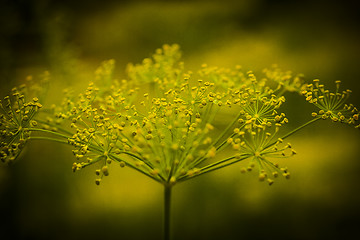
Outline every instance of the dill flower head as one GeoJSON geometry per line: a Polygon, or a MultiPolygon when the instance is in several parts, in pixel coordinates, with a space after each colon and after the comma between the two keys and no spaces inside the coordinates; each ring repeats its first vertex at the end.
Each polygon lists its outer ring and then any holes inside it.
{"type": "Polygon", "coordinates": [[[248,78],[247,74],[242,71],[242,67],[239,65],[236,66],[235,69],[227,68],[211,67],[206,64],[202,64],[201,68],[198,72],[200,78],[205,79],[207,79],[215,84],[219,87],[221,87],[225,89],[232,88],[233,88],[238,85],[245,85],[250,83],[252,81],[248,78]]]}
{"type": "Polygon", "coordinates": [[[28,99],[28,94],[29,89],[24,85],[22,85],[18,88],[13,88],[11,95],[5,97],[0,103],[0,158],[2,162],[9,164],[17,158],[21,152],[30,136],[30,128],[37,125],[37,122],[33,119],[42,105],[37,97],[33,97],[32,99],[28,99]]]}
{"type": "Polygon", "coordinates": [[[235,149],[239,150],[238,157],[246,157],[249,159],[248,166],[241,169],[243,173],[250,171],[255,167],[257,167],[260,181],[266,180],[270,186],[274,183],[274,178],[277,178],[280,174],[287,179],[291,177],[286,167],[279,167],[278,163],[273,163],[273,159],[283,158],[287,158],[297,153],[292,147],[290,143],[285,144],[282,138],[276,138],[277,133],[281,124],[277,123],[274,127],[268,127],[264,124],[253,129],[238,133],[238,142],[240,143],[240,147],[235,149]]]}
{"type": "Polygon", "coordinates": [[[240,112],[243,116],[247,124],[254,124],[258,126],[263,124],[269,126],[270,126],[274,123],[279,122],[287,123],[289,119],[285,118],[285,113],[278,113],[278,110],[285,101],[285,97],[278,94],[280,88],[273,89],[267,85],[267,79],[264,78],[259,81],[258,82],[255,76],[252,72],[248,72],[248,75],[251,80],[249,87],[244,87],[240,90],[239,95],[239,103],[241,107],[240,112]]]}
{"type": "Polygon", "coordinates": [[[233,69],[216,69],[203,65],[197,75],[183,69],[183,65],[179,60],[180,55],[178,45],[165,45],[162,49],[158,49],[151,60],[147,59],[141,64],[128,66],[129,80],[115,80],[111,78],[114,60],[106,61],[97,69],[95,82],[91,83],[85,91],[77,96],[67,96],[55,113],[55,117],[67,120],[73,133],[67,140],[74,148],[73,152],[77,160],[73,165],[73,172],[95,164],[96,184],[100,184],[102,178],[111,172],[110,163],[117,162],[121,167],[128,166],[159,182],[171,185],[244,160],[250,160],[249,166],[256,165],[259,169],[260,180],[266,179],[271,186],[277,172],[288,173],[269,161],[273,158],[291,156],[284,150],[290,147],[280,147],[280,143],[274,137],[280,127],[289,121],[279,110],[286,98],[280,94],[283,86],[279,85],[274,90],[265,78],[258,80],[252,71],[245,72],[238,66],[233,69]],[[104,79],[111,84],[106,86],[100,79],[104,79]],[[227,123],[227,118],[232,120],[227,123]]]}
{"type": "MultiPolygon", "coordinates": [[[[95,184],[100,185],[103,178],[111,175],[111,167],[129,167],[164,185],[164,239],[170,239],[170,210],[171,188],[176,184],[213,171],[241,162],[240,173],[255,172],[258,176],[259,181],[272,185],[279,176],[289,179],[290,175],[288,168],[278,166],[277,160],[293,156],[296,152],[286,138],[310,124],[325,119],[354,125],[359,128],[357,107],[346,103],[351,91],[340,91],[340,81],[336,81],[336,92],[328,91],[317,79],[310,84],[305,84],[302,75],[294,75],[291,71],[284,72],[276,66],[263,70],[262,75],[249,71],[245,71],[239,66],[232,68],[210,67],[204,64],[195,72],[185,70],[184,63],[180,61],[181,53],[178,45],[174,44],[157,49],[151,58],[145,58],[141,64],[128,64],[127,69],[127,79],[113,79],[115,60],[104,61],[95,72],[95,79],[87,85],[83,91],[76,95],[70,88],[63,91],[65,95],[60,104],[43,109],[41,114],[37,114],[42,107],[42,98],[29,95],[30,90],[42,90],[39,86],[14,88],[11,94],[0,101],[0,158],[2,162],[11,163],[18,157],[27,142],[33,140],[48,140],[71,145],[75,160],[72,165],[72,171],[76,172],[85,168],[93,168],[95,184]],[[305,96],[306,100],[317,107],[320,111],[312,113],[313,119],[287,132],[288,128],[283,127],[290,121],[282,110],[283,104],[288,104],[284,94],[287,92],[300,93],[305,96]]],[[[48,74],[44,74],[44,80],[48,80],[48,74]]]]}
{"type": "Polygon", "coordinates": [[[313,117],[320,117],[323,119],[330,119],[335,122],[347,123],[348,124],[355,125],[356,129],[360,127],[358,123],[359,115],[359,111],[355,106],[351,104],[347,104],[347,101],[351,93],[351,90],[340,90],[340,81],[335,81],[336,87],[335,93],[325,89],[325,87],[318,79],[314,79],[312,83],[307,85],[305,90],[302,91],[302,94],[306,97],[306,101],[314,105],[319,109],[318,113],[312,113],[313,117]]]}
{"type": "Polygon", "coordinates": [[[159,87],[163,87],[161,85],[176,84],[181,80],[184,66],[184,62],[180,62],[181,54],[179,45],[175,44],[171,45],[164,44],[162,48],[157,49],[151,58],[145,58],[142,63],[134,65],[130,63],[127,67],[127,72],[129,79],[136,82],[141,84],[148,83],[152,83],[157,82],[159,87]]]}
{"type": "Polygon", "coordinates": [[[245,172],[257,169],[260,181],[266,181],[271,186],[277,176],[282,175],[287,179],[291,176],[286,168],[280,167],[273,161],[279,158],[288,158],[296,153],[291,144],[283,142],[289,136],[316,120],[323,118],[356,125],[358,118],[358,110],[353,106],[345,103],[350,93],[350,90],[340,92],[339,87],[340,82],[336,82],[337,89],[333,94],[316,80],[312,84],[304,85],[303,75],[295,75],[291,72],[284,72],[275,66],[258,75],[251,71],[245,71],[239,66],[232,68],[209,67],[204,63],[197,72],[186,71],[183,62],[180,61],[181,53],[178,45],[165,45],[140,64],[129,64],[127,68],[128,79],[113,79],[115,60],[104,61],[96,71],[94,81],[89,83],[84,91],[78,94],[68,89],[64,90],[65,96],[61,103],[53,106],[37,119],[33,118],[41,106],[37,98],[27,100],[21,89],[14,89],[12,95],[4,99],[1,104],[0,126],[1,142],[1,161],[8,162],[14,160],[19,154],[28,139],[47,139],[71,145],[76,160],[71,167],[74,172],[92,166],[94,167],[95,183],[100,184],[103,178],[111,174],[111,166],[129,167],[168,187],[175,184],[239,162],[247,162],[240,172],[245,172]],[[281,109],[286,102],[284,92],[293,92],[302,93],[309,102],[320,108],[319,113],[313,113],[314,119],[280,137],[279,130],[290,121],[281,109]],[[29,136],[33,131],[38,131],[36,137],[29,136]]]}
{"type": "Polygon", "coordinates": [[[283,91],[296,92],[300,93],[302,89],[303,89],[305,85],[304,76],[303,74],[295,74],[291,71],[282,71],[277,65],[273,65],[271,68],[267,68],[263,70],[263,71],[267,78],[278,83],[279,84],[283,87],[283,91]]]}

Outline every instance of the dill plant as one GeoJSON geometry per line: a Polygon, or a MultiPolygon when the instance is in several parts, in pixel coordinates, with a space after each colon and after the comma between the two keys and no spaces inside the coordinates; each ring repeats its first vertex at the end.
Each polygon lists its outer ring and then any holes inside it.
{"type": "Polygon", "coordinates": [[[185,70],[178,45],[165,45],[150,58],[145,58],[141,64],[129,64],[127,68],[128,79],[119,80],[113,79],[114,60],[105,61],[95,72],[95,78],[82,93],[76,94],[69,90],[65,90],[63,99],[59,104],[42,107],[41,90],[50,77],[47,72],[43,77],[44,81],[40,84],[29,83],[13,89],[11,94],[1,101],[0,130],[1,144],[0,157],[2,162],[9,164],[15,161],[29,140],[45,140],[72,145],[75,161],[71,167],[74,172],[92,166],[95,173],[95,183],[99,185],[115,165],[122,167],[129,167],[164,185],[164,239],[170,239],[170,213],[171,189],[177,184],[242,161],[246,162],[239,172],[257,171],[259,180],[272,185],[278,176],[290,179],[290,174],[288,169],[275,163],[277,158],[287,158],[297,153],[285,139],[308,125],[321,120],[331,119],[332,121],[353,125],[358,128],[358,110],[351,104],[346,103],[351,90],[340,90],[340,81],[336,81],[336,88],[334,92],[328,90],[317,79],[310,83],[305,82],[303,76],[282,71],[275,66],[265,70],[259,79],[252,71],[243,71],[240,66],[230,69],[211,67],[203,64],[197,73],[185,70]],[[287,92],[297,93],[318,109],[310,114],[314,118],[287,131],[280,131],[289,121],[280,108],[287,102],[283,95],[287,92]]]}

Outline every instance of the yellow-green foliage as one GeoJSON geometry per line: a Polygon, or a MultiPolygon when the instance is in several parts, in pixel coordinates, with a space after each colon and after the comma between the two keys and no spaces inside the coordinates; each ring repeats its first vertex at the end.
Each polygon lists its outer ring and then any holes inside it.
{"type": "Polygon", "coordinates": [[[284,72],[275,66],[264,70],[263,75],[257,76],[251,71],[243,71],[240,66],[230,69],[209,67],[205,64],[196,72],[186,71],[178,45],[164,45],[161,49],[157,49],[152,58],[147,58],[140,64],[129,64],[127,68],[128,79],[119,80],[113,79],[114,60],[105,61],[95,72],[95,78],[81,94],[74,94],[66,89],[64,100],[59,104],[42,108],[36,97],[29,101],[21,90],[14,89],[13,94],[2,101],[1,126],[1,159],[5,162],[13,162],[27,141],[34,139],[46,139],[72,145],[76,161],[73,165],[73,171],[77,171],[93,164],[96,177],[95,184],[100,184],[102,178],[111,174],[110,166],[115,162],[122,167],[128,166],[165,185],[172,185],[241,161],[247,161],[248,165],[241,172],[258,169],[259,179],[272,184],[277,176],[282,175],[286,178],[291,177],[287,168],[278,166],[274,159],[288,157],[296,153],[291,144],[283,141],[288,137],[309,124],[321,119],[329,118],[336,122],[348,123],[358,127],[358,110],[352,105],[347,105],[346,101],[350,91],[340,91],[340,82],[336,82],[336,90],[333,94],[316,80],[311,84],[305,84],[302,75],[295,75],[290,72],[284,72]],[[304,95],[306,100],[319,108],[319,113],[308,113],[315,118],[280,136],[280,129],[290,121],[281,110],[282,105],[287,103],[284,95],[288,91],[304,95]]]}

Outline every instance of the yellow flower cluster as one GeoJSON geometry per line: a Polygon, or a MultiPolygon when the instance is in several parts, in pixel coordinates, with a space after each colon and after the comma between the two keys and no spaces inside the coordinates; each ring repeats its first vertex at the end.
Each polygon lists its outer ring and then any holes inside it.
{"type": "MultiPolygon", "coordinates": [[[[167,184],[174,184],[249,158],[251,167],[256,162],[259,168],[260,179],[268,179],[269,185],[274,181],[267,177],[268,169],[273,174],[282,170],[270,162],[270,158],[290,156],[285,150],[289,145],[279,148],[279,143],[273,139],[280,127],[288,122],[284,113],[277,112],[286,99],[281,93],[284,85],[280,84],[274,89],[267,85],[267,79],[263,78],[259,82],[252,71],[245,72],[238,66],[233,69],[221,69],[204,66],[195,74],[184,70],[183,63],[179,62],[181,54],[177,45],[165,45],[162,49],[158,49],[151,59],[145,59],[142,64],[128,66],[129,80],[111,80],[114,60],[106,61],[96,72],[95,84],[91,82],[84,94],[77,95],[77,99],[67,96],[55,113],[55,117],[68,119],[74,134],[68,138],[68,143],[75,147],[74,154],[78,161],[72,165],[74,172],[95,163],[99,167],[94,171],[98,177],[96,183],[100,183],[102,177],[109,175],[109,165],[114,161],[132,168],[159,182],[167,184]],[[232,120],[224,127],[220,126],[226,117],[232,120]],[[222,150],[227,155],[224,160],[218,157],[222,150]]],[[[282,172],[288,178],[288,172],[282,172]]],[[[291,155],[296,151],[290,151],[291,155]]]]}
{"type": "Polygon", "coordinates": [[[322,119],[326,119],[330,118],[332,121],[337,122],[345,123],[353,125],[358,129],[360,126],[357,122],[359,117],[359,111],[355,106],[351,104],[347,104],[347,100],[350,96],[351,90],[340,91],[340,81],[335,81],[336,87],[336,91],[332,92],[329,90],[325,89],[325,87],[318,79],[314,79],[312,83],[307,85],[305,90],[302,91],[302,93],[305,97],[306,101],[314,105],[319,108],[318,113],[314,112],[312,114],[313,117],[321,117],[322,119]]]}
{"type": "Polygon", "coordinates": [[[60,104],[49,107],[35,121],[35,114],[41,106],[38,99],[26,100],[21,89],[14,89],[12,96],[5,98],[1,105],[0,125],[1,147],[1,160],[7,162],[16,158],[25,142],[30,139],[45,139],[72,145],[76,161],[72,167],[74,172],[94,164],[96,177],[95,183],[100,184],[102,178],[111,174],[110,164],[116,162],[122,167],[127,166],[167,186],[171,186],[177,183],[223,168],[241,161],[248,161],[247,166],[241,169],[243,173],[257,168],[260,180],[272,185],[276,177],[281,175],[287,179],[291,176],[288,170],[273,163],[273,159],[290,157],[296,153],[290,143],[284,143],[285,139],[306,126],[320,119],[330,118],[334,121],[355,124],[358,120],[358,110],[352,105],[345,104],[351,91],[340,91],[339,86],[340,82],[336,82],[336,90],[333,94],[316,80],[310,84],[305,84],[302,75],[294,75],[291,71],[283,72],[276,66],[265,70],[259,78],[253,71],[244,71],[239,65],[232,69],[212,67],[203,64],[198,72],[186,71],[184,65],[180,60],[181,54],[178,45],[164,45],[162,49],[157,49],[153,56],[144,60],[141,64],[129,64],[127,69],[128,79],[118,80],[113,78],[115,60],[105,61],[95,72],[95,78],[82,93],[76,95],[70,90],[66,90],[64,99],[60,104]],[[303,94],[307,101],[318,107],[321,111],[311,114],[316,118],[281,136],[280,129],[290,121],[280,109],[285,102],[285,92],[295,92],[303,94]],[[29,133],[37,131],[37,135],[33,136],[29,133]]]}
{"type": "Polygon", "coordinates": [[[282,71],[277,65],[273,65],[271,68],[267,68],[263,71],[267,78],[278,83],[283,87],[283,91],[296,92],[300,93],[300,92],[304,87],[305,85],[304,78],[303,74],[298,74],[294,75],[293,72],[289,71],[282,71]]]}
{"type": "Polygon", "coordinates": [[[34,117],[40,108],[42,108],[42,104],[39,103],[39,100],[36,96],[29,100],[27,93],[29,89],[24,85],[22,85],[18,88],[13,88],[11,96],[6,96],[0,103],[0,158],[2,162],[9,164],[15,160],[21,152],[30,136],[30,128],[37,125],[37,121],[33,120],[34,117]]]}

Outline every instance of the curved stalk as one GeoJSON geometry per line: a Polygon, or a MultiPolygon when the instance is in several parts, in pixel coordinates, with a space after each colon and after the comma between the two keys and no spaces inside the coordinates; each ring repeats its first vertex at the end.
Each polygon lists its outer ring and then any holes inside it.
{"type": "Polygon", "coordinates": [[[47,137],[30,137],[29,140],[43,140],[56,142],[66,144],[68,145],[68,142],[63,140],[53,138],[47,137]]]}
{"type": "Polygon", "coordinates": [[[49,123],[49,122],[36,118],[37,119],[34,119],[36,122],[48,125],[49,126],[54,127],[58,130],[62,132],[70,135],[74,134],[72,133],[67,130],[63,128],[58,125],[49,123]]]}
{"type": "Polygon", "coordinates": [[[70,137],[72,136],[67,136],[63,134],[56,132],[44,129],[38,128],[27,128],[31,131],[37,131],[51,134],[64,138],[68,139],[70,137]]]}

